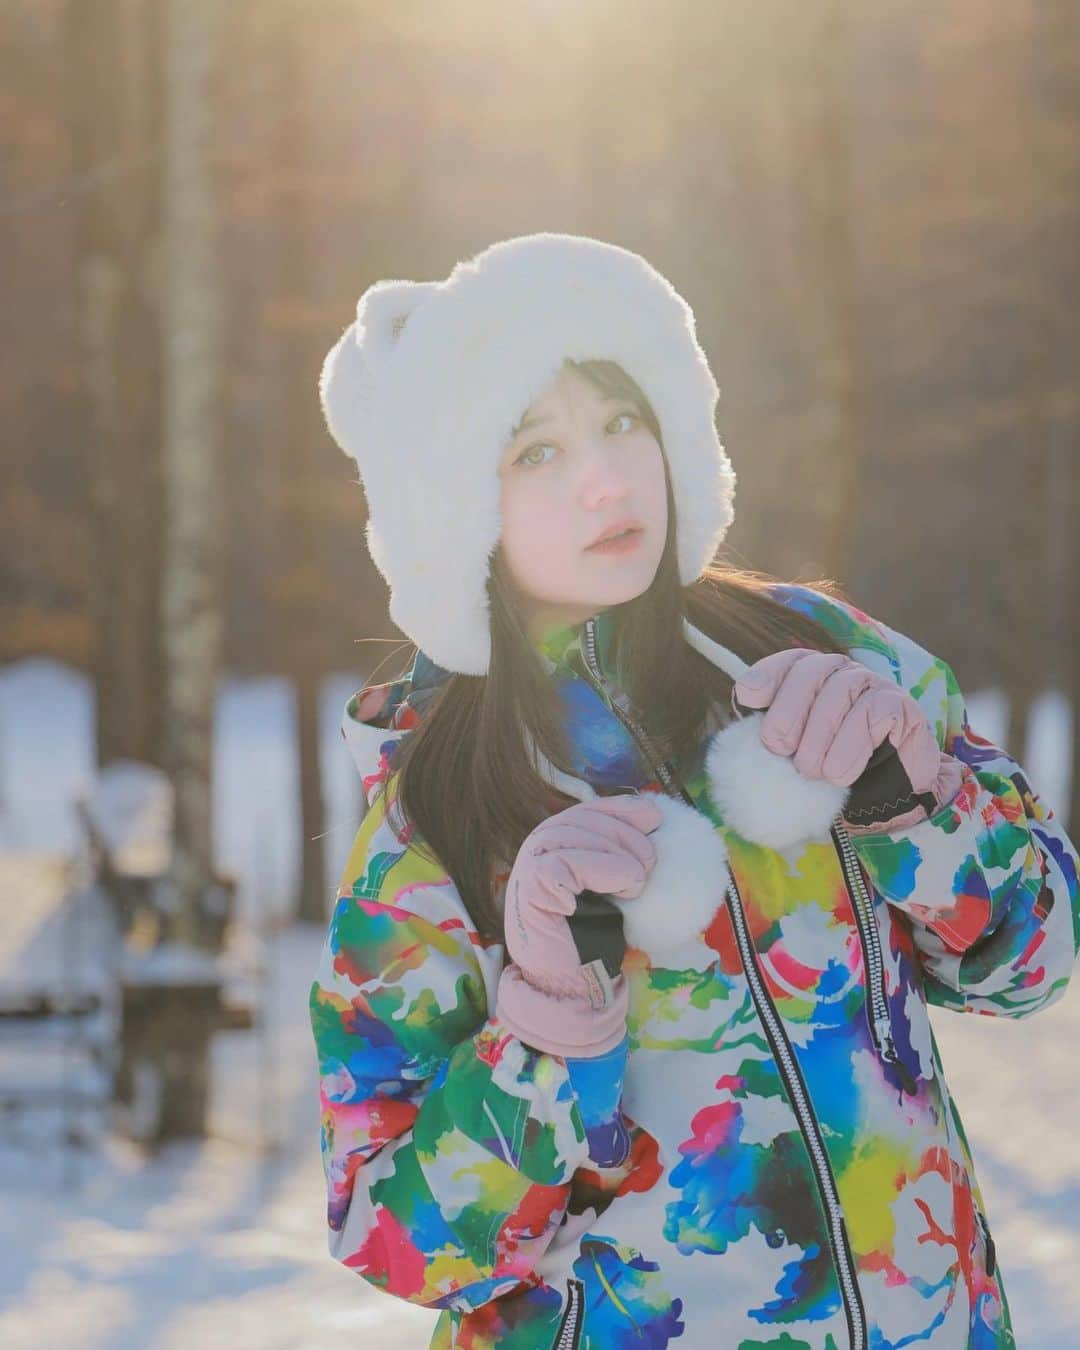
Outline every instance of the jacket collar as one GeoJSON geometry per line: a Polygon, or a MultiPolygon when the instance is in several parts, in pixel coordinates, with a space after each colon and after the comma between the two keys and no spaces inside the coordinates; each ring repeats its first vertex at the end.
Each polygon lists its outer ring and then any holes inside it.
{"type": "MultiPolygon", "coordinates": [[[[594,692],[585,657],[590,629],[595,641],[596,660],[610,697],[626,700],[619,687],[613,658],[615,615],[611,607],[578,624],[548,626],[532,643],[550,677],[557,682],[567,715],[571,741],[580,747],[581,755],[578,771],[586,777],[625,785],[633,779],[636,757],[631,738],[603,697],[594,692]]],[[[341,732],[363,781],[365,792],[386,773],[394,742],[418,725],[441,685],[451,673],[418,650],[411,671],[399,680],[365,686],[348,699],[341,723],[341,732]]],[[[686,640],[735,679],[746,668],[741,659],[684,622],[686,640]]],[[[588,787],[576,792],[552,766],[548,779],[573,795],[588,795],[588,787]]]]}
{"type": "Polygon", "coordinates": [[[614,679],[613,644],[615,626],[614,611],[609,608],[599,611],[589,619],[578,623],[549,625],[533,638],[532,644],[549,674],[580,673],[585,666],[589,635],[591,630],[596,661],[604,679],[614,679]]]}

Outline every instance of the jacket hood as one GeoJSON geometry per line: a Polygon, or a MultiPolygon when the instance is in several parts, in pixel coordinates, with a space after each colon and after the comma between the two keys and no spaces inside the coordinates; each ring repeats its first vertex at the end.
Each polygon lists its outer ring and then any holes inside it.
{"type": "MultiPolygon", "coordinates": [[[[365,796],[369,797],[369,785],[382,780],[388,771],[395,743],[421,722],[441,686],[453,672],[435,662],[419,649],[409,672],[395,680],[363,686],[347,699],[341,722],[341,733],[363,782],[365,796]]],[[[580,669],[586,625],[584,621],[575,624],[547,626],[532,642],[546,670],[554,678],[580,669]]],[[[597,660],[606,674],[614,620],[611,610],[603,610],[596,617],[597,660]]]]}
{"type": "Polygon", "coordinates": [[[439,689],[451,673],[418,650],[410,670],[398,679],[382,683],[366,685],[350,696],[346,703],[341,722],[341,734],[360,775],[365,798],[370,801],[370,788],[386,776],[395,745],[407,732],[419,724],[439,689]]]}

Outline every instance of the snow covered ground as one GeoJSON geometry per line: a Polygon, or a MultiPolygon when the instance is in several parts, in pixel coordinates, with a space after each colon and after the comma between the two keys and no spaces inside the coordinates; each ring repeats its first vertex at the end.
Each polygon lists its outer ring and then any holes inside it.
{"type": "MultiPolygon", "coordinates": [[[[330,1258],[326,1249],[315,1066],[305,1001],[325,932],[316,924],[273,929],[273,918],[287,909],[298,849],[288,689],[276,680],[226,684],[219,704],[217,819],[219,859],[240,874],[243,911],[265,936],[265,1020],[254,1031],[222,1033],[215,1042],[212,1136],[207,1142],[171,1145],[148,1164],[134,1147],[109,1137],[87,1154],[61,1150],[47,1129],[0,1146],[0,1346],[12,1350],[69,1342],[85,1350],[226,1350],[317,1350],[354,1344],[386,1350],[426,1347],[434,1316],[377,1293],[330,1258]]],[[[1080,993],[1073,989],[1061,1004],[1025,1022],[934,1013],[939,1046],[974,1152],[1022,1350],[1063,1350],[1080,1345],[1080,1164],[1076,1044],[1080,1043],[1080,993]]],[[[91,769],[92,706],[84,682],[47,663],[35,662],[0,673],[0,849],[25,850],[71,846],[77,837],[69,793],[91,769]]],[[[345,695],[360,682],[348,675],[326,682],[324,708],[328,803],[327,861],[332,878],[340,871],[355,820],[355,780],[336,729],[345,695]]],[[[1067,809],[1067,710],[1057,697],[1041,702],[1024,762],[1044,797],[1062,814],[1067,809]]],[[[1004,708],[992,695],[971,698],[971,719],[984,736],[1000,737],[1004,708]]]]}
{"type": "Polygon", "coordinates": [[[345,1345],[404,1350],[427,1345],[434,1316],[378,1293],[327,1255],[324,1191],[318,1140],[317,1078],[305,1002],[324,934],[316,925],[299,925],[277,935],[268,951],[272,1014],[265,1031],[224,1033],[215,1040],[212,1138],[204,1143],[173,1143],[147,1166],[136,1149],[107,1137],[101,1151],[64,1161],[56,1147],[7,1149],[0,1185],[0,1341],[5,1350],[40,1350],[47,1345],[78,1345],[81,1350],[316,1350],[339,1350],[345,1345]]]}

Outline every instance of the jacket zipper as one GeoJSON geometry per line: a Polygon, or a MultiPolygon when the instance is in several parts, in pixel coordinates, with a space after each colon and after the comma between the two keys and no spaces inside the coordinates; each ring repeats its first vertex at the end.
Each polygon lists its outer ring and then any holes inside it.
{"type": "Polygon", "coordinates": [[[735,880],[730,868],[726,899],[751,994],[809,1150],[820,1193],[827,1212],[833,1257],[841,1288],[852,1350],[865,1350],[867,1343],[867,1325],[845,1221],[830,1163],[826,1153],[819,1123],[813,1109],[807,1087],[776,1008],[763,982],[735,880]]]}
{"type": "Polygon", "coordinates": [[[892,1066],[909,1095],[917,1091],[917,1083],[896,1050],[887,998],[886,978],[878,928],[860,864],[846,828],[838,814],[831,831],[835,846],[840,859],[861,942],[867,976],[867,1015],[871,1033],[879,1057],[892,1066]]]}
{"type": "Polygon", "coordinates": [[[596,652],[595,619],[590,617],[585,624],[586,645],[584,654],[589,675],[605,702],[635,739],[643,755],[669,795],[673,796],[680,795],[692,806],[692,800],[686,792],[675,784],[674,779],[662,755],[658,755],[646,733],[637,725],[626,707],[627,699],[611,689],[600,670],[596,652]]]}
{"type": "Polygon", "coordinates": [[[983,1236],[985,1257],[984,1258],[984,1267],[988,1278],[992,1278],[996,1268],[996,1253],[995,1244],[990,1232],[988,1222],[980,1208],[976,1204],[975,1209],[975,1215],[983,1236]]]}
{"type": "MultiPolygon", "coordinates": [[[[779,1014],[763,980],[735,879],[729,866],[725,898],[755,1010],[764,1029],[788,1097],[806,1143],[819,1192],[828,1218],[828,1230],[833,1260],[841,1291],[851,1350],[867,1350],[867,1324],[844,1216],[820,1127],[805,1082],[779,1014]]],[[[671,795],[679,795],[687,805],[695,806],[691,796],[652,747],[647,735],[610,693],[596,659],[594,619],[589,618],[585,626],[585,653],[587,670],[606,701],[634,737],[671,795]]]]}
{"type": "Polygon", "coordinates": [[[567,1280],[567,1305],[551,1350],[578,1350],[582,1332],[582,1314],[584,1299],[584,1290],[583,1281],[571,1278],[567,1280]]]}

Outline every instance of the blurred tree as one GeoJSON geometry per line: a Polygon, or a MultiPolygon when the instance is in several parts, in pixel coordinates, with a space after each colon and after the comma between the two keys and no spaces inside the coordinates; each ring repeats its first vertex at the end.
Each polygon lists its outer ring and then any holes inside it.
{"type": "Polygon", "coordinates": [[[222,284],[219,207],[214,157],[220,7],[215,0],[168,0],[164,7],[164,126],[162,166],[164,394],[164,537],[162,622],[164,661],[165,766],[176,789],[176,833],[171,875],[175,899],[167,937],[194,947],[208,945],[204,900],[212,887],[211,789],[213,716],[222,638],[220,551],[222,531],[220,405],[222,284]]]}
{"type": "Polygon", "coordinates": [[[1008,198],[1020,204],[1023,234],[1031,246],[1019,266],[1001,276],[999,284],[1012,312],[1017,356],[1012,381],[1014,420],[1010,460],[1010,561],[1002,579],[1004,595],[1003,652],[1009,711],[1006,744],[1022,757],[1026,752],[1033,704],[1046,688],[1069,682],[1058,635],[1069,614],[1060,601],[1069,592],[1075,516],[1070,516],[1067,486],[1058,462],[1063,449],[1063,412],[1071,417],[1075,435],[1075,365],[1079,334],[1073,305],[1062,304],[1061,271],[1069,253],[1061,232],[1063,193],[1070,161],[1074,176],[1078,161],[1075,141],[1061,136],[1059,102],[1063,76],[1072,64],[1074,113],[1080,109],[1080,83],[1076,83],[1077,61],[1068,44],[1037,40],[1040,26],[1063,37],[1062,10],[1052,6],[1038,14],[1023,6],[1013,15],[1014,41],[994,85],[1011,113],[997,138],[997,159],[1008,178],[1008,198]]]}
{"type": "Polygon", "coordinates": [[[859,584],[859,568],[854,552],[855,530],[863,497],[864,440],[860,434],[859,393],[866,372],[860,369],[858,326],[858,284],[853,236],[851,41],[852,12],[847,0],[831,0],[806,9],[809,27],[806,39],[807,80],[792,82],[791,113],[795,150],[792,161],[805,255],[798,306],[813,325],[812,347],[816,386],[808,407],[812,415],[810,443],[798,466],[804,487],[803,501],[812,504],[820,541],[816,563],[824,575],[859,584]]]}
{"type": "Polygon", "coordinates": [[[283,654],[296,690],[300,797],[301,862],[295,918],[323,924],[328,910],[323,838],[325,819],[320,755],[320,689],[328,658],[327,559],[319,548],[326,534],[320,512],[320,474],[326,433],[317,396],[317,382],[325,336],[321,314],[313,312],[312,299],[316,254],[309,185],[307,31],[294,0],[278,5],[281,21],[275,46],[278,76],[275,102],[279,135],[275,158],[283,188],[279,203],[283,262],[271,291],[279,317],[281,374],[286,403],[282,423],[288,490],[282,504],[281,562],[285,575],[281,620],[290,637],[283,654]]]}
{"type": "MultiPolygon", "coordinates": [[[[1071,714],[1070,757],[1071,772],[1070,785],[1071,794],[1067,830],[1073,840],[1080,839],[1080,624],[1076,624],[1074,607],[1070,615],[1072,622],[1063,634],[1065,690],[1071,714]]],[[[1076,448],[1066,462],[1064,503],[1072,523],[1080,517],[1080,454],[1075,453],[1076,448]]],[[[1080,550],[1073,537],[1071,550],[1068,556],[1067,593],[1071,598],[1080,595],[1080,550]]]]}
{"type": "Polygon", "coordinates": [[[161,432],[158,253],[160,242],[158,155],[159,151],[160,7],[154,0],[66,0],[64,33],[65,83],[72,173],[90,189],[76,196],[77,326],[87,425],[79,434],[93,468],[90,483],[95,542],[91,596],[98,763],[126,757],[160,765],[162,753],[162,665],[159,620],[161,573],[161,432]]]}

